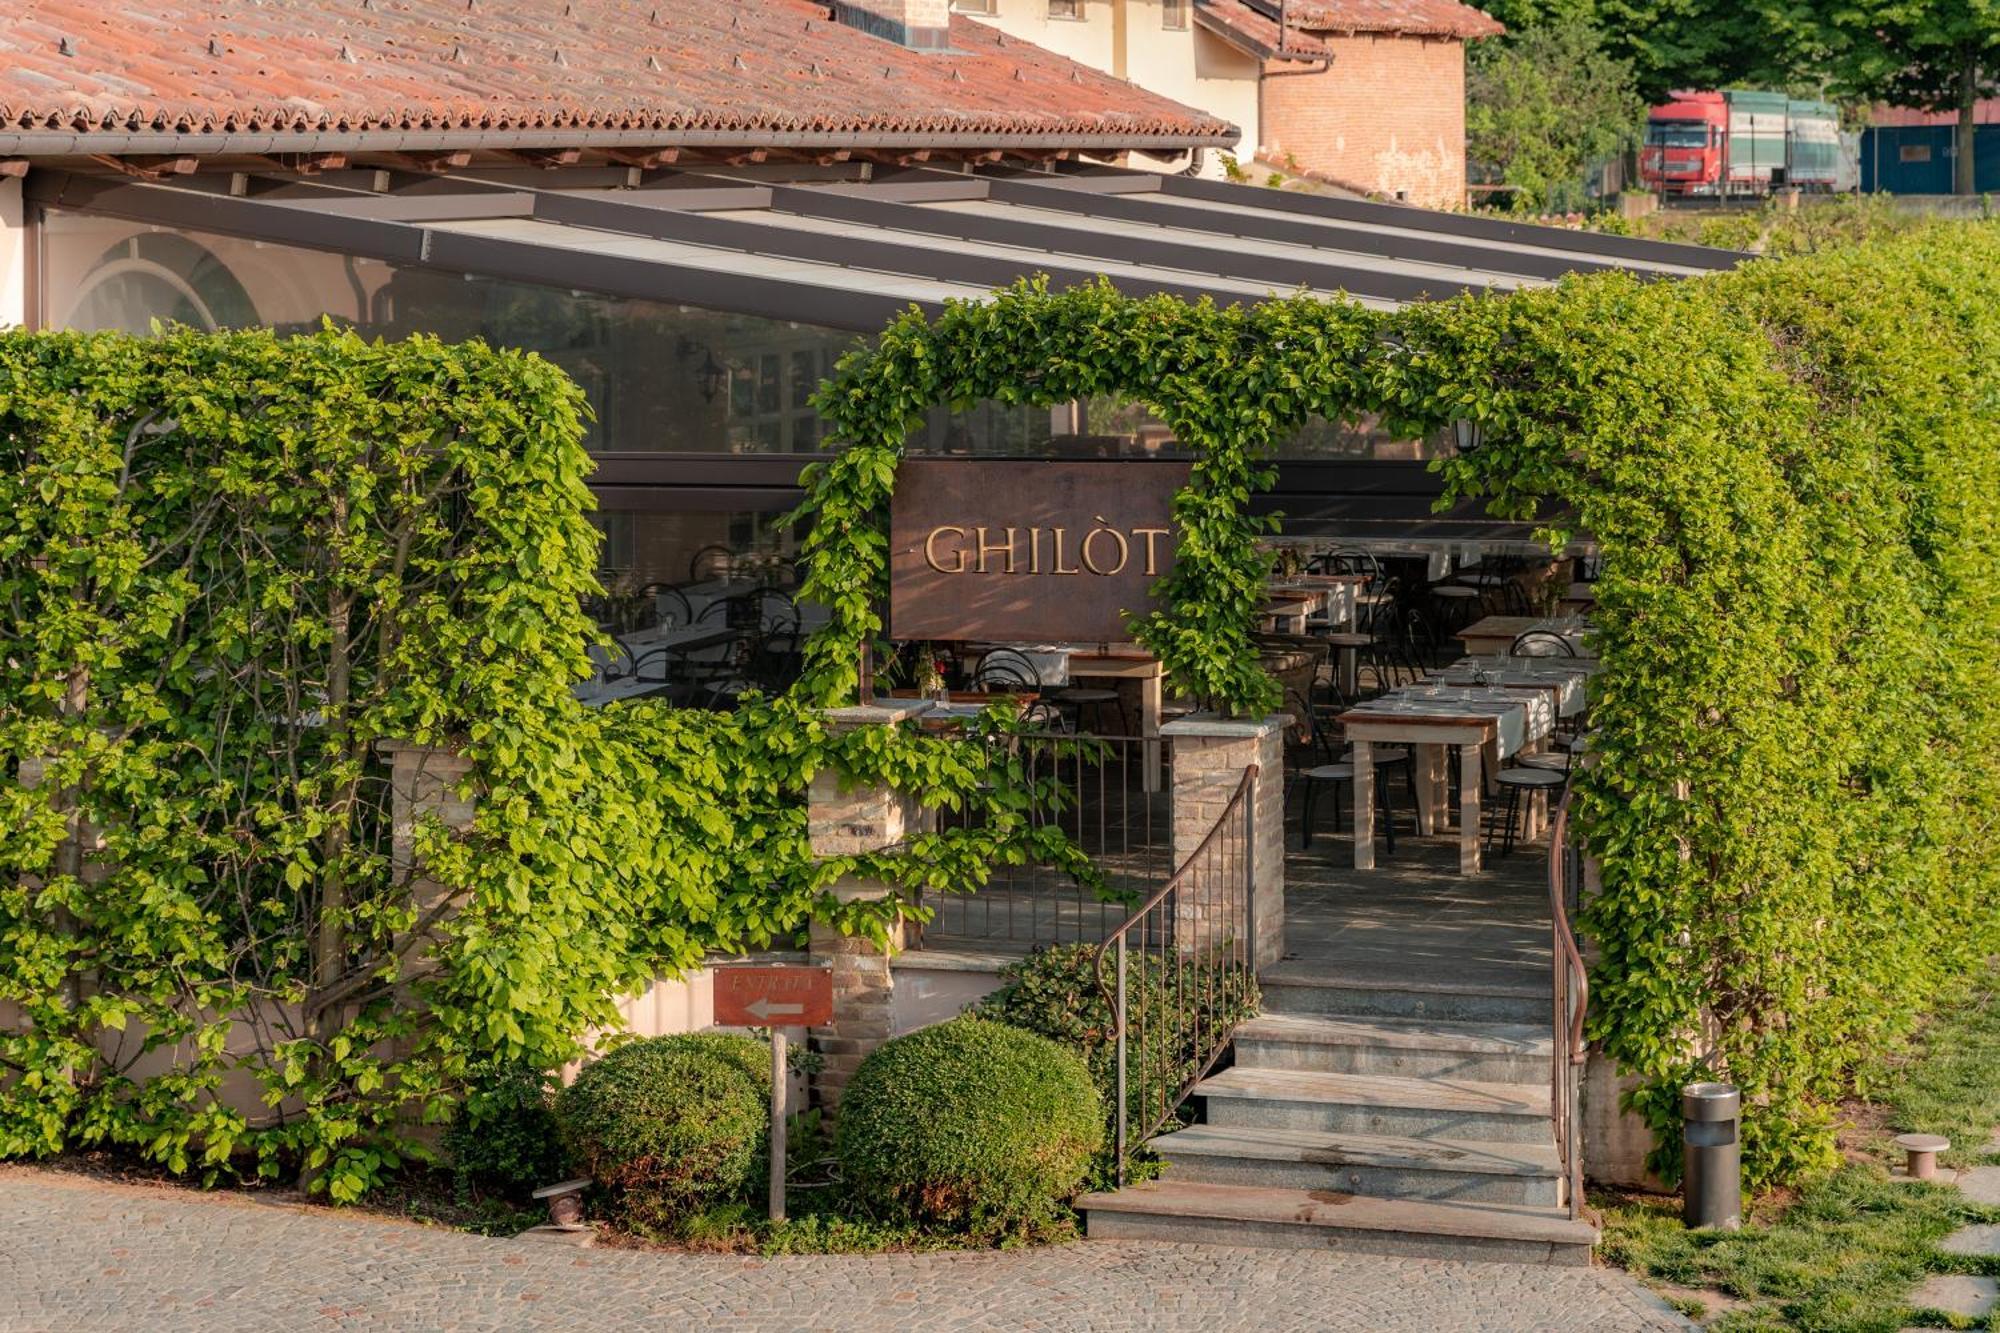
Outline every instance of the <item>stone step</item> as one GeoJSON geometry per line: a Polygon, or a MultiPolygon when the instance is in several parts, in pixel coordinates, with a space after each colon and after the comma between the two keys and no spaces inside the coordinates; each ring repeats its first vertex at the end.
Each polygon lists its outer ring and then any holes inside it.
{"type": "Polygon", "coordinates": [[[1360,1254],[1587,1266],[1597,1233],[1589,1224],[1569,1218],[1566,1210],[1486,1203],[1371,1198],[1342,1192],[1221,1185],[1165,1179],[1080,1198],[1077,1205],[1087,1214],[1087,1234],[1094,1239],[1142,1239],[1196,1243],[1330,1249],[1360,1254]]]}
{"type": "Polygon", "coordinates": [[[1552,1206],[1561,1201],[1561,1168],[1553,1140],[1545,1144],[1427,1140],[1270,1127],[1235,1128],[1202,1123],[1151,1139],[1149,1146],[1170,1164],[1172,1181],[1341,1191],[1363,1196],[1552,1206]]]}
{"type": "Polygon", "coordinates": [[[1547,1085],[1492,1083],[1440,1077],[1424,1078],[1233,1067],[1198,1083],[1193,1092],[1204,1098],[1206,1123],[1234,1127],[1273,1127],[1411,1138],[1517,1143],[1554,1142],[1550,1091],[1547,1085]]]}
{"type": "Polygon", "coordinates": [[[1468,983],[1412,977],[1395,980],[1367,980],[1282,965],[1260,976],[1264,1012],[1354,1017],[1391,1017],[1503,1023],[1553,1024],[1549,979],[1524,969],[1519,981],[1468,983]]]}
{"type": "Polygon", "coordinates": [[[1549,1079],[1554,1044],[1548,1023],[1522,1024],[1404,1018],[1348,1018],[1310,1014],[1266,1013],[1239,1026],[1233,1039],[1237,1066],[1310,1070],[1324,1072],[1451,1077],[1489,1082],[1530,1082],[1549,1079]]]}

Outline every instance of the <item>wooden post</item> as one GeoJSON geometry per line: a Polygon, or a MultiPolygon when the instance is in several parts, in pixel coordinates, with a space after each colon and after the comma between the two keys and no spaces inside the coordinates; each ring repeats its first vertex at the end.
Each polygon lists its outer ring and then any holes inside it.
{"type": "Polygon", "coordinates": [[[774,1222],[786,1221],[786,1182],[788,1071],[786,1034],[783,1028],[774,1024],[771,1028],[771,1069],[772,1075],[769,1182],[769,1219],[774,1222]]]}

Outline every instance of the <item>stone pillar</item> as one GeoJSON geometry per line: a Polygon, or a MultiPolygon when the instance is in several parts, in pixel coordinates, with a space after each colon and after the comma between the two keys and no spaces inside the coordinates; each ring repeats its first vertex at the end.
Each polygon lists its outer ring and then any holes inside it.
{"type": "MultiPolygon", "coordinates": [[[[391,764],[392,870],[396,882],[409,884],[413,906],[421,922],[456,891],[423,875],[414,848],[415,830],[425,819],[435,817],[454,833],[469,832],[474,822],[477,799],[460,791],[473,766],[469,759],[455,751],[385,740],[376,748],[391,764]]],[[[412,951],[411,967],[421,966],[426,947],[412,951]]]]}
{"type": "MultiPolygon", "coordinates": [[[[834,1107],[863,1058],[893,1034],[893,992],[892,955],[904,946],[904,928],[901,922],[892,927],[886,950],[870,939],[845,935],[817,921],[810,928],[809,950],[813,961],[831,966],[834,1016],[829,1027],[811,1029],[812,1044],[824,1059],[813,1083],[818,1104],[834,1107]]],[[[844,784],[838,773],[826,768],[812,777],[807,798],[810,847],[816,859],[859,855],[892,847],[918,826],[922,813],[914,798],[882,786],[844,784]]],[[[887,705],[865,705],[828,710],[828,722],[837,732],[871,726],[894,726],[928,709],[928,702],[914,700],[887,705]]],[[[891,887],[878,881],[848,875],[834,884],[832,892],[842,903],[889,896],[891,887]]]]}
{"type": "MultiPolygon", "coordinates": [[[[1172,744],[1172,817],[1174,862],[1176,867],[1197,850],[1226,808],[1248,765],[1259,766],[1253,809],[1254,830],[1253,903],[1255,927],[1252,955],[1256,969],[1268,968],[1282,956],[1284,941],[1284,731],[1289,719],[1281,715],[1255,719],[1227,719],[1214,714],[1196,714],[1164,725],[1161,732],[1172,744]]],[[[1202,928],[1196,924],[1193,938],[1201,939],[1202,928]]]]}

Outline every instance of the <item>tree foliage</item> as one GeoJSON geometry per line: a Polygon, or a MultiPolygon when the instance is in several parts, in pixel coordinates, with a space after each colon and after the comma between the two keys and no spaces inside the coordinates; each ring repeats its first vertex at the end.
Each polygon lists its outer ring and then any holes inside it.
{"type": "Polygon", "coordinates": [[[1513,202],[1528,208],[1570,208],[1582,202],[1591,164],[1620,154],[1637,140],[1646,114],[1629,65],[1607,54],[1595,26],[1571,20],[1531,28],[1473,46],[1467,57],[1466,151],[1470,162],[1493,173],[1498,182],[1514,187],[1513,202]]]}
{"type": "Polygon", "coordinates": [[[1676,1170],[1676,1088],[1693,1077],[1723,1077],[1746,1090],[1745,1166],[1753,1183],[1792,1179],[1834,1161],[1833,1103],[1909,1031],[1938,993],[1994,946],[2000,918],[2000,704],[1990,686],[2000,636],[2000,383],[1994,358],[2000,236],[1979,224],[1928,228],[1900,241],[1748,266],[1736,274],[1672,285],[1599,277],[1509,299],[1415,308],[1401,317],[1409,349],[1389,380],[1395,399],[1432,415],[1441,408],[1483,418],[1491,444],[1444,464],[1454,493],[1485,495],[1504,515],[1547,515],[1557,503],[1600,544],[1603,562],[1595,622],[1603,670],[1593,679],[1593,762],[1577,782],[1578,820],[1603,876],[1581,922],[1594,947],[1591,1033],[1642,1085],[1635,1102],[1660,1133],[1662,1169],[1676,1170]]]}
{"type": "Polygon", "coordinates": [[[13,333],[0,340],[0,929],[0,1156],[52,1153],[76,1144],[127,1147],[177,1170],[304,1172],[337,1199],[353,1198],[422,1147],[417,1122],[447,1116],[471,1068],[516,1061],[547,1071],[576,1058],[586,1033],[621,1027],[617,998],[714,953],[793,943],[812,918],[878,934],[909,897],[843,905],[829,887],[843,873],[866,873],[912,893],[975,890],[997,865],[1037,858],[1091,879],[1089,865],[1047,820],[1055,779],[1030,777],[1008,746],[913,735],[836,734],[808,702],[753,698],[723,714],[646,705],[587,710],[571,695],[596,631],[579,607],[597,588],[579,390],[541,359],[423,338],[378,345],[335,331],[299,338],[174,330],[155,338],[13,333]],[[979,807],[981,819],[912,837],[904,854],[814,860],[802,794],[821,768],[919,793],[929,808],[979,807]],[[397,825],[390,743],[452,765],[428,780],[478,804],[471,826],[397,825]]]}

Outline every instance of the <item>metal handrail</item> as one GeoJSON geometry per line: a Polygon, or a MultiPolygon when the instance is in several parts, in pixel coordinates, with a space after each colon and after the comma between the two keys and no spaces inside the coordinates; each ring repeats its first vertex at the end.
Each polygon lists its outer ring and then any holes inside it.
{"type": "Polygon", "coordinates": [[[1566,1186],[1570,1216],[1575,1219],[1582,1215],[1582,1164],[1577,1120],[1579,1070],[1588,1060],[1583,1030],[1588,1006],[1589,980],[1569,918],[1567,880],[1569,815],[1572,792],[1565,789],[1551,824],[1549,847],[1549,877],[1552,931],[1552,1007],[1553,1011],[1551,1085],[1555,1137],[1566,1186]]]}
{"type": "Polygon", "coordinates": [[[1095,967],[1100,992],[1111,1008],[1115,1041],[1114,1132],[1118,1183],[1125,1183],[1127,1156],[1134,1138],[1143,1143],[1167,1121],[1228,1048],[1236,1026],[1235,1011],[1254,974],[1255,796],[1259,767],[1249,764],[1214,824],[1167,880],[1116,927],[1096,950],[1095,967]],[[1149,1026],[1145,1004],[1141,1004],[1135,1033],[1128,1001],[1128,954],[1135,935],[1142,954],[1157,942],[1163,975],[1171,970],[1174,1026],[1159,1015],[1149,1026]],[[1142,1054],[1159,1057],[1158,1068],[1183,1071],[1172,1087],[1147,1088],[1149,1076],[1157,1073],[1154,1062],[1141,1059],[1139,1092],[1144,1121],[1132,1135],[1129,1046],[1135,1038],[1142,1054]],[[1185,906],[1207,942],[1178,939],[1175,918],[1185,906]],[[1225,836],[1240,823],[1240,838],[1225,836]],[[1183,902],[1183,893],[1197,894],[1193,902],[1183,902]],[[1188,977],[1191,960],[1197,975],[1188,977]]]}

